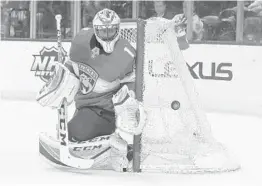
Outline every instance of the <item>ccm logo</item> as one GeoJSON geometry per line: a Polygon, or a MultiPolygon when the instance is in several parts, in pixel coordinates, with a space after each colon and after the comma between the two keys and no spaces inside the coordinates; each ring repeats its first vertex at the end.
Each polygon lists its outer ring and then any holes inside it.
{"type": "Polygon", "coordinates": [[[60,113],[59,112],[60,116],[59,124],[60,126],[59,125],[60,129],[60,144],[64,146],[68,145],[66,141],[67,135],[66,129],[67,125],[66,127],[66,123],[65,108],[63,103],[59,111],[60,113]]]}

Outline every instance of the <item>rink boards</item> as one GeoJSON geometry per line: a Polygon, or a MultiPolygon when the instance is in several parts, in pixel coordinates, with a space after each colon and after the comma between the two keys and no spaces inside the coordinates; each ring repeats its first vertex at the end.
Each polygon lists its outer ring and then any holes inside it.
{"type": "MultiPolygon", "coordinates": [[[[261,56],[262,46],[228,45],[200,44],[191,44],[190,48],[183,52],[187,64],[198,90],[201,100],[206,111],[214,111],[235,112],[262,115],[262,88],[261,84],[262,78],[262,60],[261,56]]],[[[56,53],[56,42],[20,41],[1,41],[0,45],[1,57],[1,74],[0,83],[1,97],[4,99],[11,99],[34,100],[37,91],[44,85],[44,81],[46,81],[51,74],[52,62],[57,60],[56,53]]],[[[67,57],[70,46],[70,42],[63,42],[64,56],[67,57]]]]}

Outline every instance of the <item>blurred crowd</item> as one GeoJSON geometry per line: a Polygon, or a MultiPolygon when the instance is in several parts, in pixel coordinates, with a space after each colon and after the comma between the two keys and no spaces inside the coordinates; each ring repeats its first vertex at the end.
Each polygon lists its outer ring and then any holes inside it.
{"type": "MultiPolygon", "coordinates": [[[[235,41],[236,39],[237,8],[237,1],[195,1],[193,8],[193,23],[192,27],[193,33],[193,41],[235,41]]],[[[262,0],[256,0],[254,1],[245,1],[244,4],[243,34],[243,38],[245,42],[262,43],[262,0]]],[[[186,16],[186,2],[159,1],[155,1],[150,12],[150,2],[144,2],[145,4],[144,9],[139,12],[141,12],[140,17],[143,18],[148,18],[152,16],[159,16],[164,15],[164,17],[170,19],[179,14],[186,16]]]]}
{"type": "MultiPolygon", "coordinates": [[[[198,41],[236,41],[237,8],[237,1],[195,1],[193,8],[193,40],[198,41]]],[[[170,19],[177,15],[186,16],[186,5],[188,4],[183,1],[138,1],[137,11],[135,17],[133,12],[134,4],[132,1],[87,1],[81,1],[81,27],[88,27],[92,26],[92,20],[96,12],[104,8],[110,8],[117,12],[122,19],[130,19],[139,17],[145,19],[155,16],[161,16],[170,19]]],[[[36,26],[37,38],[56,38],[56,28],[54,15],[59,13],[63,15],[62,26],[62,30],[64,38],[71,38],[73,34],[72,32],[73,16],[72,1],[38,1],[36,13],[36,26]]],[[[10,37],[23,38],[29,38],[30,34],[30,1],[1,1],[1,35],[6,38],[10,37]]],[[[253,1],[244,1],[243,37],[245,42],[262,43],[262,0],[257,0],[253,1]]]]}
{"type": "MultiPolygon", "coordinates": [[[[201,20],[204,24],[203,32],[204,32],[202,40],[208,40],[231,41],[235,41],[236,37],[237,10],[237,1],[225,1],[224,6],[215,2],[211,2],[214,6],[221,7],[218,9],[210,9],[207,3],[203,4],[200,2],[198,2],[199,6],[194,6],[199,8],[195,10],[196,14],[201,18],[201,20]]],[[[243,37],[244,41],[249,42],[262,43],[262,0],[257,1],[245,1],[244,8],[243,31],[243,37]]]]}
{"type": "Polygon", "coordinates": [[[7,1],[0,1],[1,5],[1,36],[8,37],[14,37],[25,38],[29,37],[29,33],[30,31],[29,27],[30,21],[29,17],[30,17],[29,7],[29,3],[25,1],[25,2],[15,3],[7,1]]]}

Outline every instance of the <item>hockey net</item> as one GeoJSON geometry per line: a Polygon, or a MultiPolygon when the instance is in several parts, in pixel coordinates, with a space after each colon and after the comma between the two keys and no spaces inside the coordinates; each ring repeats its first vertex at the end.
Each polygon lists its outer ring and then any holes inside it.
{"type": "Polygon", "coordinates": [[[210,172],[232,171],[238,169],[239,165],[231,158],[225,147],[213,138],[210,125],[207,120],[205,114],[202,110],[198,100],[198,94],[195,89],[192,78],[179,48],[173,27],[169,21],[161,19],[153,19],[146,21],[140,21],[136,23],[121,24],[121,37],[127,39],[131,44],[137,48],[136,85],[136,93],[137,99],[143,103],[147,113],[147,120],[146,125],[141,136],[136,136],[134,142],[134,154],[133,171],[146,171],[169,172],[179,173],[210,172]]]}

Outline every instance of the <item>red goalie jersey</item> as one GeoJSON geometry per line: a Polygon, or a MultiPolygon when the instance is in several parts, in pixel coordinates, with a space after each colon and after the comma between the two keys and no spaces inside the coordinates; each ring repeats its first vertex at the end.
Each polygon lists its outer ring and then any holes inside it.
{"type": "Polygon", "coordinates": [[[96,39],[93,29],[89,29],[80,31],[75,37],[72,42],[69,55],[70,59],[67,64],[68,68],[79,78],[80,82],[80,88],[78,92],[75,97],[76,108],[80,108],[88,106],[92,106],[105,109],[109,111],[113,111],[112,96],[120,89],[120,85],[119,81],[129,74],[132,73],[135,62],[135,57],[136,53],[135,50],[127,40],[119,39],[116,43],[113,52],[109,54],[105,52],[100,44],[96,39]]]}

